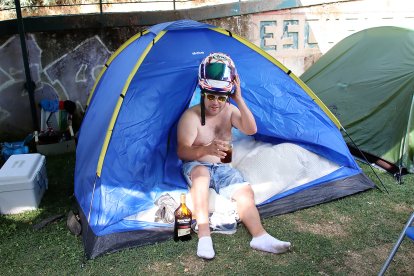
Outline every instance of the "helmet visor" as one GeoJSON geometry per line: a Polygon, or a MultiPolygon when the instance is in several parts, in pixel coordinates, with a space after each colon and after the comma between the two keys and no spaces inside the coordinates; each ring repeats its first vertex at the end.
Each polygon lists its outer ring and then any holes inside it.
{"type": "Polygon", "coordinates": [[[223,81],[231,81],[231,71],[229,67],[226,64],[222,63],[209,63],[211,64],[207,64],[205,69],[206,79],[209,79],[223,81]]]}

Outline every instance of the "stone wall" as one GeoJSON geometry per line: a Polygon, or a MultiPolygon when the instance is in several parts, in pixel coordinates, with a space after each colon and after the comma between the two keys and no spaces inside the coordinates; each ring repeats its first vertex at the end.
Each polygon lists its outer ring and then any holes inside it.
{"type": "MultiPolygon", "coordinates": [[[[414,5],[409,1],[367,0],[363,1],[349,1],[321,4],[316,4],[305,7],[295,8],[209,20],[205,22],[227,29],[248,39],[276,58],[297,75],[301,74],[322,55],[342,39],[358,31],[375,26],[390,25],[407,27],[414,26],[414,5]]],[[[76,102],[78,110],[78,119],[85,109],[86,101],[96,78],[104,63],[119,46],[144,27],[130,27],[39,33],[28,33],[26,39],[30,64],[31,76],[36,85],[35,94],[36,103],[45,98],[49,99],[70,100],[76,102]]],[[[28,94],[24,87],[26,81],[23,63],[19,35],[0,38],[0,141],[16,139],[21,139],[33,130],[28,94]]]]}

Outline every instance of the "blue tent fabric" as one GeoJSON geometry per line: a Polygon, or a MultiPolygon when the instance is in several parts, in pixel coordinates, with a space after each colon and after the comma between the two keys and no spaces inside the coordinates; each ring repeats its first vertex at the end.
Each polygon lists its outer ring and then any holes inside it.
{"type": "MultiPolygon", "coordinates": [[[[80,130],[75,173],[75,195],[89,231],[96,241],[101,236],[109,245],[108,237],[118,237],[123,234],[141,230],[150,241],[151,231],[171,231],[171,225],[160,223],[150,223],[142,221],[127,221],[123,218],[150,209],[159,195],[169,191],[186,190],[186,184],[180,172],[181,162],[176,155],[176,127],[181,114],[188,108],[197,86],[197,69],[202,59],[210,53],[219,51],[229,54],[235,62],[241,81],[243,95],[257,122],[258,132],[254,139],[276,144],[288,141],[299,145],[340,165],[341,169],[325,177],[269,199],[265,205],[318,185],[363,174],[349,152],[338,129],[327,115],[292,77],[248,43],[212,26],[189,20],[164,23],[151,27],[149,31],[124,45],[113,55],[102,76],[98,79],[80,130]],[[103,161],[101,169],[98,164],[101,155],[103,161]],[[122,102],[118,113],[116,107],[118,102],[122,102]]],[[[91,256],[119,248],[116,243],[96,254],[89,252],[91,256]]]]}

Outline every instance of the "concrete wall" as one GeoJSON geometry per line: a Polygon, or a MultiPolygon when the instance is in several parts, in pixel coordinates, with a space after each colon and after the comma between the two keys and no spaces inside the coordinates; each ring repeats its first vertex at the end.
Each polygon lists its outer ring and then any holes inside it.
{"type": "MultiPolygon", "coordinates": [[[[322,55],[342,39],[358,31],[375,26],[390,25],[409,27],[414,26],[414,5],[408,1],[396,0],[392,1],[382,0],[347,1],[329,3],[313,0],[315,1],[302,1],[302,4],[312,4],[309,6],[209,20],[205,22],[228,29],[248,39],[276,58],[297,75],[301,74],[322,55]],[[316,4],[322,2],[326,4],[316,4]]],[[[141,30],[141,27],[131,27],[40,33],[29,33],[26,37],[30,65],[31,75],[36,85],[35,100],[37,102],[44,98],[50,99],[71,100],[77,103],[78,111],[83,113],[88,95],[103,64],[118,47],[130,37],[141,30]]],[[[18,35],[0,38],[0,141],[23,138],[33,130],[28,95],[24,86],[26,82],[19,38],[20,37],[18,35]]]]}
{"type": "Polygon", "coordinates": [[[250,40],[276,58],[292,71],[299,76],[322,55],[337,43],[346,37],[361,30],[378,26],[397,26],[409,28],[414,28],[414,2],[398,0],[389,1],[383,0],[367,0],[361,1],[339,2],[300,8],[282,10],[256,14],[251,17],[251,28],[248,36],[250,40]]]}

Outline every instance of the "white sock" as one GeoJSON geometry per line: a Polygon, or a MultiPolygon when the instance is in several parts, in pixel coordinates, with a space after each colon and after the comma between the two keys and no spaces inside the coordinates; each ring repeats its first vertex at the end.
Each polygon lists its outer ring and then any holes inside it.
{"type": "Polygon", "coordinates": [[[273,237],[267,233],[266,233],[258,237],[255,237],[251,240],[250,245],[253,249],[259,250],[272,253],[283,253],[289,250],[291,245],[291,243],[289,242],[281,241],[273,237]]]}
{"type": "Polygon", "coordinates": [[[199,238],[197,251],[197,255],[202,258],[206,259],[210,259],[214,258],[215,254],[212,241],[211,236],[205,236],[200,238],[199,238]]]}

